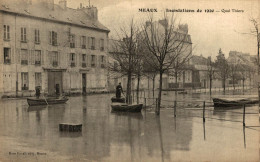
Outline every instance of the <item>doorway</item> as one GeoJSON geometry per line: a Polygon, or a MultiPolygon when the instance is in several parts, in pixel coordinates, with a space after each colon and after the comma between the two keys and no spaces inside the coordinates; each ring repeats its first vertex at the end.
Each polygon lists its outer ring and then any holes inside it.
{"type": "Polygon", "coordinates": [[[51,96],[55,95],[59,95],[63,92],[62,83],[62,72],[48,72],[48,95],[52,95],[51,96]]]}

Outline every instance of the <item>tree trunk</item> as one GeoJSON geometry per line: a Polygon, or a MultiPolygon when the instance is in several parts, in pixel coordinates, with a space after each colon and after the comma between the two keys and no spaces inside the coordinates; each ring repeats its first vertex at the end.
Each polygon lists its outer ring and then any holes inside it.
{"type": "Polygon", "coordinates": [[[243,78],[242,83],[243,89],[243,93],[244,91],[244,83],[245,79],[243,78]]]}
{"type": "Polygon", "coordinates": [[[154,74],[152,79],[153,83],[152,92],[153,90],[153,98],[154,100],[155,92],[155,80],[156,74],[154,74]]]}
{"type": "Polygon", "coordinates": [[[212,93],[211,88],[212,90],[212,78],[210,76],[210,88],[209,86],[210,90],[209,89],[210,93],[210,97],[212,93]]]}
{"type": "MultiPolygon", "coordinates": [[[[175,88],[179,88],[178,83],[178,77],[177,79],[178,75],[177,71],[175,71],[175,82],[177,87],[175,88]]],[[[177,102],[177,90],[175,90],[175,99],[177,102]]]]}
{"type": "Polygon", "coordinates": [[[136,94],[137,100],[137,104],[139,104],[139,93],[140,79],[140,74],[138,72],[137,85],[137,89],[136,94]]]}
{"type": "Polygon", "coordinates": [[[161,99],[162,85],[162,77],[163,73],[161,69],[160,72],[159,86],[158,100],[158,108],[157,106],[158,109],[156,113],[158,115],[160,115],[160,109],[161,103],[161,99]]]}
{"type": "Polygon", "coordinates": [[[227,79],[223,78],[223,84],[222,82],[223,86],[223,90],[225,93],[225,84],[226,80],[227,79]]]}
{"type": "Polygon", "coordinates": [[[131,79],[132,81],[131,76],[132,76],[131,72],[128,72],[128,77],[127,86],[126,99],[128,104],[131,104],[131,79]]]}

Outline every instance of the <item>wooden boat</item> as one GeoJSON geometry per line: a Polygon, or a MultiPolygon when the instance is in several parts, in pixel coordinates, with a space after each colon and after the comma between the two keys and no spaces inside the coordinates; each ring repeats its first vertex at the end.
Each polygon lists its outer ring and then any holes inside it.
{"type": "Polygon", "coordinates": [[[258,98],[252,98],[236,99],[225,99],[217,98],[213,98],[214,107],[232,107],[243,106],[245,104],[255,104],[259,103],[259,102],[258,98]]]}
{"type": "Polygon", "coordinates": [[[112,112],[141,112],[143,105],[144,104],[136,104],[132,105],[122,104],[115,104],[113,105],[112,103],[111,108],[112,106],[112,112]]]}
{"type": "Polygon", "coordinates": [[[58,104],[62,104],[67,102],[68,100],[68,98],[66,97],[63,97],[59,98],[38,98],[40,99],[32,98],[27,98],[27,101],[28,105],[33,106],[39,105],[43,105],[58,104]]]}
{"type": "Polygon", "coordinates": [[[125,103],[125,98],[120,98],[112,97],[111,100],[113,102],[125,103]]]}

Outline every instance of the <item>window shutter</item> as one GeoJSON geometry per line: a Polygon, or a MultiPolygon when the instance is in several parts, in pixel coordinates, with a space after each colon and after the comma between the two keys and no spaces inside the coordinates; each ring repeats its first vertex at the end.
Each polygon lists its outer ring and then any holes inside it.
{"type": "Polygon", "coordinates": [[[35,64],[35,54],[34,50],[31,50],[31,64],[35,64]]]}
{"type": "Polygon", "coordinates": [[[79,36],[79,40],[78,38],[79,42],[78,47],[81,48],[82,48],[83,40],[82,41],[82,36],[79,36]]]}
{"type": "Polygon", "coordinates": [[[51,37],[52,33],[53,32],[49,31],[48,36],[49,44],[51,45],[52,44],[51,37]]]}
{"type": "Polygon", "coordinates": [[[67,53],[67,61],[69,67],[70,65],[70,53],[67,53]]]}
{"type": "Polygon", "coordinates": [[[43,49],[41,52],[41,63],[43,66],[45,61],[44,60],[44,55],[45,53],[43,49]]]}
{"type": "Polygon", "coordinates": [[[59,59],[61,59],[60,55],[60,51],[57,52],[58,57],[58,61],[56,62],[58,62],[58,66],[60,66],[61,60],[59,59]]]}

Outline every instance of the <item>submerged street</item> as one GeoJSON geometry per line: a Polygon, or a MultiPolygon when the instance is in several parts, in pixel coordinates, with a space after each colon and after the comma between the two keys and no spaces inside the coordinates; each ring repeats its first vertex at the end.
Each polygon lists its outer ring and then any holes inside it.
{"type": "MultiPolygon", "coordinates": [[[[152,104],[152,100],[147,99],[148,108],[142,110],[142,113],[111,113],[110,99],[114,94],[105,94],[85,96],[69,97],[69,101],[65,104],[31,107],[29,107],[25,99],[5,99],[0,101],[1,106],[0,111],[0,153],[1,161],[95,161],[110,162],[147,161],[151,162],[170,161],[259,161],[259,124],[258,105],[250,107],[246,107],[246,115],[245,119],[247,127],[243,128],[243,108],[214,110],[209,101],[211,101],[208,93],[200,93],[178,94],[178,101],[185,101],[184,105],[179,104],[177,108],[176,117],[174,117],[173,108],[174,92],[163,92],[162,101],[162,107],[160,116],[156,116],[152,104]],[[59,132],[59,123],[82,123],[82,132],[59,132]],[[206,119],[205,125],[203,124],[202,115],[202,101],[206,101],[208,106],[205,113],[206,119]],[[189,104],[190,101],[201,101],[197,104],[193,103],[189,104]],[[190,106],[184,109],[185,104],[190,106]]],[[[243,95],[241,91],[225,93],[229,96],[243,95]]],[[[213,96],[223,96],[222,92],[213,92],[213,96]]],[[[248,94],[256,94],[256,92],[245,92],[244,97],[248,94]]],[[[146,92],[147,98],[153,95],[146,92]]],[[[143,104],[143,98],[139,101],[143,104]]],[[[144,93],[141,94],[142,98],[144,93]]]]}

